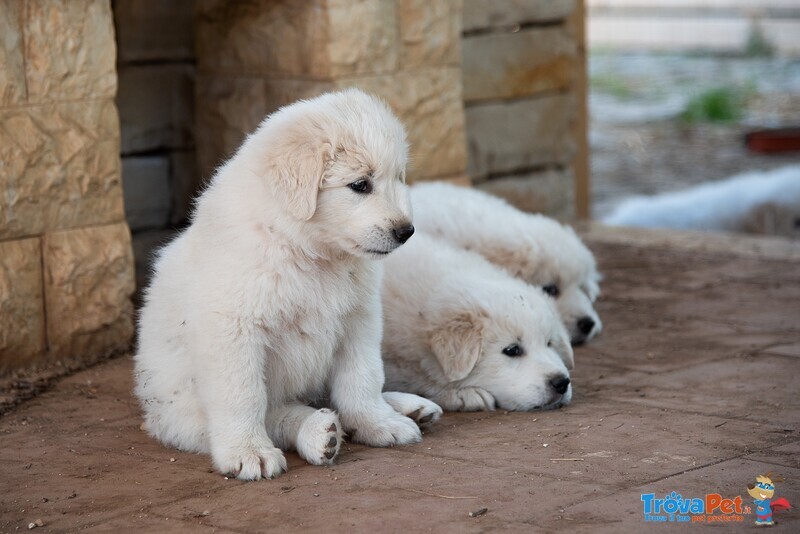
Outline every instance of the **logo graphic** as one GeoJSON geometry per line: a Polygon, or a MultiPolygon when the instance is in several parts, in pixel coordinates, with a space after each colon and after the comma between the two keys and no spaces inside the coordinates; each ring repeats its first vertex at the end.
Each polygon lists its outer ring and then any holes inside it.
{"type": "Polygon", "coordinates": [[[706,495],[702,498],[686,498],[674,491],[662,498],[656,498],[654,494],[642,494],[641,498],[644,508],[644,520],[650,522],[672,522],[695,523],[730,522],[744,522],[744,514],[752,513],[749,506],[743,506],[741,496],[730,499],[715,493],[706,495]]]}
{"type": "Polygon", "coordinates": [[[728,499],[717,493],[709,493],[702,497],[685,497],[674,491],[659,499],[654,493],[642,494],[644,520],[648,522],[679,523],[743,523],[746,515],[755,513],[755,524],[761,526],[769,526],[775,524],[772,518],[772,512],[791,509],[789,502],[784,498],[772,500],[775,490],[775,483],[785,481],[771,473],[757,476],[755,484],[748,485],[748,493],[754,500],[755,508],[744,504],[742,495],[728,499]]]}
{"type": "Polygon", "coordinates": [[[755,484],[748,484],[748,494],[754,499],[754,503],[756,507],[756,517],[755,524],[759,526],[770,526],[775,524],[772,517],[773,511],[788,510],[792,507],[785,498],[781,498],[771,501],[774,495],[776,482],[784,482],[783,478],[778,477],[771,472],[764,475],[757,476],[755,484]]]}

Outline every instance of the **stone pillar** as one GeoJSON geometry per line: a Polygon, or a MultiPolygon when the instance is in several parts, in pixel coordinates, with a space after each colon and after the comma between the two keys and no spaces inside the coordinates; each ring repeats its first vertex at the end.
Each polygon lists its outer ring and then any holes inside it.
{"type": "Polygon", "coordinates": [[[412,164],[409,170],[409,180],[447,179],[465,182],[466,160],[460,62],[461,0],[253,0],[249,1],[197,0],[197,141],[200,170],[206,177],[233,151],[267,114],[296,100],[347,87],[357,87],[383,98],[399,116],[408,130],[412,164]]]}
{"type": "Polygon", "coordinates": [[[582,26],[572,19],[582,15],[582,1],[575,0],[465,0],[463,25],[463,84],[469,154],[468,173],[477,187],[506,198],[522,209],[541,212],[561,218],[575,217],[575,181],[586,181],[585,161],[585,89],[581,90],[585,61],[582,26]]]}
{"type": "Polygon", "coordinates": [[[0,374],[21,366],[42,365],[55,360],[86,363],[130,346],[133,330],[131,295],[133,288],[133,265],[129,231],[124,219],[119,156],[119,125],[114,100],[117,83],[112,17],[109,0],[0,0],[0,203],[0,374]]]}

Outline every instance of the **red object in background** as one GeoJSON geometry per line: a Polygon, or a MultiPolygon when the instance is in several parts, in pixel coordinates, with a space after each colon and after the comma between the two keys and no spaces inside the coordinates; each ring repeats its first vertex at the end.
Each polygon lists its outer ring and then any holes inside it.
{"type": "Polygon", "coordinates": [[[800,127],[794,128],[786,128],[766,129],[750,132],[745,135],[745,144],[751,151],[766,153],[800,151],[800,127]]]}

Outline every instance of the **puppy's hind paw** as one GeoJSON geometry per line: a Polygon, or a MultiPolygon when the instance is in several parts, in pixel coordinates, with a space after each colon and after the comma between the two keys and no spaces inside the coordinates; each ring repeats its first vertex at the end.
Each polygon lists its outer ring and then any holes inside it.
{"type": "Polygon", "coordinates": [[[417,395],[399,392],[383,392],[383,399],[397,412],[413,420],[421,427],[429,426],[436,422],[442,415],[442,409],[435,403],[417,395]]]}
{"type": "Polygon", "coordinates": [[[259,447],[249,447],[231,448],[220,454],[213,454],[214,464],[220,472],[228,476],[247,481],[258,480],[262,478],[271,479],[287,471],[287,464],[282,450],[267,445],[259,447]]]}
{"type": "Polygon", "coordinates": [[[336,414],[328,409],[320,409],[304,421],[299,431],[297,442],[297,450],[299,455],[312,465],[323,465],[332,464],[337,456],[343,441],[343,433],[342,426],[336,414]]]}

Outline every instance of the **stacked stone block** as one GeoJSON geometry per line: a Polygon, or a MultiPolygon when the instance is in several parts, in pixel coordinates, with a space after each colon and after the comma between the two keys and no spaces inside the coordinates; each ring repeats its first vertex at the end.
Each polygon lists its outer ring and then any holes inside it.
{"type": "Polygon", "coordinates": [[[253,130],[267,114],[298,99],[348,87],[357,87],[384,98],[408,128],[411,159],[409,180],[445,179],[465,182],[466,154],[461,79],[461,0],[310,0],[299,2],[284,0],[253,0],[245,3],[219,0],[197,0],[197,144],[201,171],[206,177],[237,148],[247,133],[253,130]]]}
{"type": "Polygon", "coordinates": [[[133,270],[130,236],[124,217],[119,156],[119,124],[113,100],[116,91],[115,50],[111,10],[108,0],[0,0],[0,201],[0,374],[17,367],[56,361],[90,361],[130,346],[133,332],[132,308],[133,270]]]}
{"type": "Polygon", "coordinates": [[[575,0],[465,0],[463,16],[463,85],[469,158],[468,173],[477,187],[505,198],[525,210],[542,212],[562,218],[575,217],[575,186],[583,188],[587,179],[585,168],[585,132],[580,123],[585,113],[585,86],[582,72],[585,67],[582,24],[582,2],[575,0]]]}
{"type": "Polygon", "coordinates": [[[184,222],[189,214],[191,197],[199,185],[195,164],[194,131],[194,93],[195,69],[193,0],[113,0],[115,28],[117,32],[119,87],[116,102],[120,113],[122,170],[128,222],[134,232],[164,228],[184,222]]]}
{"type": "Polygon", "coordinates": [[[122,174],[127,222],[132,229],[138,287],[144,286],[149,272],[153,249],[167,241],[176,227],[183,225],[189,217],[192,199],[202,184],[196,163],[194,122],[195,47],[194,38],[194,0],[112,0],[117,42],[117,62],[119,85],[116,101],[120,113],[122,174]]]}

